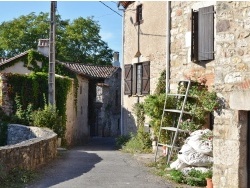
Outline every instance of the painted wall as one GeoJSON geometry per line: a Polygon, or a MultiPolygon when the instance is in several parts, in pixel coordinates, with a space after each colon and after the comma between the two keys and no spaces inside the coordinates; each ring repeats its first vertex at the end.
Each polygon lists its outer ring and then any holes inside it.
{"type": "MultiPolygon", "coordinates": [[[[141,2],[142,6],[142,12],[143,22],[140,26],[139,35],[139,43],[138,40],[138,25],[135,25],[136,13],[136,9],[138,2],[132,3],[126,10],[124,14],[124,62],[123,60],[124,65],[129,64],[134,64],[145,61],[150,61],[150,93],[153,94],[159,77],[161,73],[165,68],[166,60],[166,2],[162,1],[149,2],[145,1],[146,2],[141,2]],[[135,57],[135,56],[139,48],[141,55],[139,58],[135,57]]],[[[132,111],[132,107],[135,103],[144,101],[145,96],[140,96],[136,95],[132,96],[124,95],[123,100],[123,119],[122,121],[124,134],[128,134],[137,130],[136,123],[136,118],[132,111]]],[[[124,87],[124,73],[123,71],[122,87],[124,87]]]]}

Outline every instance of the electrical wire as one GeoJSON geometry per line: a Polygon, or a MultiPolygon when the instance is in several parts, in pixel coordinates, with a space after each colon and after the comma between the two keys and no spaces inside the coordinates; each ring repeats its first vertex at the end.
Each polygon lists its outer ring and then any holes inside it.
{"type": "Polygon", "coordinates": [[[105,6],[109,8],[111,10],[117,14],[122,17],[122,15],[118,13],[118,12],[114,10],[110,7],[101,1],[98,1],[101,3],[105,6]]]}

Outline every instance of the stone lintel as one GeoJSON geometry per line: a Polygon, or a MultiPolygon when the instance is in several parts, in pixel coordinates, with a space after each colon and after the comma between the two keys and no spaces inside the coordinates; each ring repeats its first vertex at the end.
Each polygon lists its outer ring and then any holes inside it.
{"type": "Polygon", "coordinates": [[[231,109],[240,110],[250,110],[250,101],[249,103],[250,99],[249,97],[250,95],[250,90],[246,90],[242,91],[232,91],[230,94],[230,98],[229,105],[231,109]]]}

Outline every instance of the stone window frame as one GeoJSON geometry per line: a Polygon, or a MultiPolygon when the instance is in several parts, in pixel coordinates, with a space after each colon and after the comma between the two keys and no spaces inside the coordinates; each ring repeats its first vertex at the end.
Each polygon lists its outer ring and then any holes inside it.
{"type": "Polygon", "coordinates": [[[203,61],[209,61],[214,60],[214,41],[215,43],[214,36],[214,22],[215,18],[214,16],[215,12],[214,9],[214,5],[210,5],[212,6],[203,7],[198,9],[199,10],[193,10],[192,8],[191,15],[191,37],[192,41],[191,46],[191,60],[196,63],[203,61]]]}
{"type": "Polygon", "coordinates": [[[142,61],[144,62],[140,62],[132,64],[128,64],[124,65],[124,94],[127,95],[132,96],[130,95],[137,96],[141,96],[145,95],[150,94],[150,61],[142,61]],[[138,80],[138,74],[139,74],[137,69],[141,64],[142,69],[141,70],[141,87],[138,87],[138,83],[137,78],[138,80]]]}

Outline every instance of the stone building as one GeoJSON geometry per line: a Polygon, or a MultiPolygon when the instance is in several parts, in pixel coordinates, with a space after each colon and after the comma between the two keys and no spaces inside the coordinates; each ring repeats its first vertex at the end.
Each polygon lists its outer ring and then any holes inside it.
{"type": "MultiPolygon", "coordinates": [[[[67,96],[66,109],[67,120],[66,125],[66,131],[65,136],[68,146],[72,146],[82,144],[87,142],[91,136],[115,136],[120,135],[120,105],[121,69],[117,66],[109,66],[87,65],[76,63],[69,63],[56,61],[56,64],[60,64],[66,67],[66,70],[75,73],[78,81],[78,86],[75,86],[72,78],[72,86],[67,96]],[[107,88],[100,92],[99,90],[105,86],[107,88]],[[77,87],[77,95],[75,95],[76,89],[77,87]]],[[[42,62],[39,60],[35,60],[36,65],[31,64],[27,66],[27,61],[30,51],[27,51],[0,63],[0,73],[8,73],[29,74],[33,71],[35,67],[41,67],[47,62],[42,62]]],[[[3,74],[1,74],[0,91],[0,105],[6,114],[10,114],[13,113],[12,106],[13,105],[6,94],[8,87],[6,87],[7,83],[3,74]]],[[[47,58],[48,56],[48,39],[43,39],[39,41],[38,52],[47,58]]],[[[119,55],[116,52],[114,62],[118,65],[119,63],[119,55]]]]}
{"type": "MultiPolygon", "coordinates": [[[[126,93],[128,85],[127,75],[132,72],[126,72],[126,67],[130,64],[136,65],[143,57],[146,61],[150,61],[150,93],[152,93],[157,79],[161,70],[165,68],[167,72],[167,79],[168,89],[174,89],[178,80],[190,78],[195,79],[202,77],[207,78],[207,84],[210,90],[215,90],[222,103],[222,109],[213,113],[214,122],[213,127],[213,155],[214,159],[213,172],[213,183],[215,188],[244,188],[250,186],[250,172],[249,168],[250,160],[250,128],[250,107],[249,103],[250,89],[250,52],[249,48],[250,38],[250,2],[244,1],[210,1],[136,2],[121,1],[120,4],[124,9],[124,62],[125,76],[122,86],[126,93]],[[138,57],[134,58],[135,53],[138,57]]],[[[135,103],[142,100],[143,96],[138,96],[133,93],[128,95],[124,93],[123,102],[123,111],[124,115],[123,124],[125,132],[132,131],[134,127],[133,116],[131,106],[135,103]]]]}

